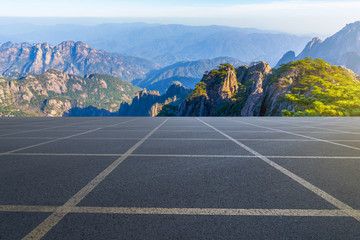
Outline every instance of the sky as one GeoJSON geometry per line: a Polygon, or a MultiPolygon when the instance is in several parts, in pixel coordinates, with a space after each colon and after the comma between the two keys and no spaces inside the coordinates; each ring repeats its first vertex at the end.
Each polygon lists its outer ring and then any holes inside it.
{"type": "MultiPolygon", "coordinates": [[[[76,17],[79,23],[86,24],[81,18],[88,19],[90,23],[127,22],[141,22],[170,24],[169,23],[192,25],[225,25],[229,26],[253,28],[299,34],[313,34],[326,35],[333,34],[349,23],[360,20],[360,0],[312,0],[295,0],[291,1],[279,0],[167,0],[67,0],[1,0],[0,17],[37,17],[37,23],[41,22],[40,17],[57,17],[57,23],[64,23],[68,19],[76,17]],[[96,19],[96,21],[90,21],[89,18],[96,19]]],[[[9,22],[11,22],[13,18],[9,18],[9,22]]]]}

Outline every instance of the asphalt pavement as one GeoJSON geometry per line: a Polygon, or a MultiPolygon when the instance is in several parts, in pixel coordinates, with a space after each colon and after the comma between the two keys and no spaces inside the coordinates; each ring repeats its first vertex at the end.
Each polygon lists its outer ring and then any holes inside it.
{"type": "Polygon", "coordinates": [[[0,118],[0,239],[190,239],[360,239],[360,118],[238,118],[234,117],[192,118],[169,118],[119,117],[115,118],[0,118]]]}

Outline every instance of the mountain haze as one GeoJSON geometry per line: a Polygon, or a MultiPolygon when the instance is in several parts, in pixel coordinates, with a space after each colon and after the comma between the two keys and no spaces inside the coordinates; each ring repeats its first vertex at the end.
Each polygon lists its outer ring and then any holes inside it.
{"type": "Polygon", "coordinates": [[[139,86],[151,90],[157,90],[161,93],[165,93],[165,92],[174,81],[181,82],[182,85],[188,88],[193,89],[195,86],[201,79],[204,73],[214,68],[223,63],[228,63],[237,66],[246,64],[246,63],[236,59],[228,57],[218,57],[220,58],[197,60],[199,61],[187,61],[179,62],[161,69],[152,71],[146,75],[146,79],[142,80],[136,80],[132,83],[139,86]]]}
{"type": "Polygon", "coordinates": [[[335,65],[342,65],[350,69],[359,74],[360,74],[360,21],[354,23],[346,25],[344,28],[332,36],[323,41],[318,38],[314,38],[309,42],[301,53],[296,57],[294,53],[291,51],[284,55],[282,59],[278,62],[277,66],[291,61],[303,59],[307,57],[316,58],[320,58],[331,63],[335,65]]]}
{"type": "Polygon", "coordinates": [[[240,28],[221,26],[191,26],[171,24],[167,25],[161,24],[129,23],[127,24],[103,24],[95,26],[65,25],[43,26],[37,28],[33,27],[34,31],[27,31],[20,29],[12,34],[7,34],[3,31],[0,31],[0,42],[12,41],[15,42],[46,42],[55,45],[68,40],[85,42],[94,48],[136,57],[148,59],[166,66],[181,61],[194,61],[200,59],[208,59],[225,56],[229,57],[238,58],[246,62],[258,61],[262,59],[274,66],[283,53],[289,49],[300,51],[305,45],[309,41],[309,37],[303,37],[282,33],[275,33],[254,29],[240,28]]]}

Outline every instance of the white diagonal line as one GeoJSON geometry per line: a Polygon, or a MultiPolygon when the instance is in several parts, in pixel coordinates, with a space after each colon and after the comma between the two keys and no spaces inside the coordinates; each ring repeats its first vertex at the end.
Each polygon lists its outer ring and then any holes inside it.
{"type": "Polygon", "coordinates": [[[107,126],[94,129],[79,133],[63,137],[58,138],[51,140],[39,143],[16,149],[2,153],[0,153],[0,157],[2,155],[7,155],[16,152],[39,146],[55,142],[62,140],[68,139],[73,137],[82,135],[93,132],[97,131],[104,128],[118,125],[133,121],[135,121],[135,119],[131,119],[133,120],[130,120],[107,126]]]}
{"type": "Polygon", "coordinates": [[[63,125],[60,126],[50,127],[39,129],[28,130],[17,132],[16,132],[5,134],[0,135],[0,137],[7,136],[15,135],[18,134],[34,132],[46,130],[59,128],[64,127],[71,126],[75,125],[82,124],[89,122],[93,122],[102,121],[100,120],[90,120],[92,121],[88,121],[79,123],[80,122],[76,123],[63,125]]]}
{"type": "MultiPolygon", "coordinates": [[[[342,130],[334,129],[325,128],[313,126],[307,126],[295,124],[290,124],[286,122],[284,123],[291,126],[295,126],[309,128],[320,129],[324,130],[333,131],[334,133],[337,132],[351,134],[359,135],[360,133],[356,132],[351,132],[342,130]]],[[[301,121],[304,123],[311,123],[313,122],[307,121],[301,121]]],[[[339,126],[344,126],[349,127],[345,125],[335,124],[339,126]]],[[[262,119],[260,120],[265,120],[263,119],[262,119]]],[[[282,121],[283,123],[285,122],[283,121],[282,121]]],[[[334,124],[332,123],[331,123],[329,124],[334,124]]]]}
{"type": "Polygon", "coordinates": [[[145,141],[156,131],[165,124],[168,119],[165,119],[164,121],[149,133],[142,139],[139,141],[124,154],[117,159],[104,170],[99,174],[84,187],[78,192],[69,199],[64,205],[60,207],[34,229],[27,235],[22,239],[40,239],[49,231],[60,221],[69,213],[68,209],[75,206],[83,199],[97,186],[118,166],[129,156],[145,141]]]}
{"type": "Polygon", "coordinates": [[[195,119],[199,119],[198,120],[214,130],[220,133],[235,143],[265,162],[276,169],[297,182],[309,190],[313,192],[322,198],[338,208],[348,213],[352,217],[359,221],[360,221],[360,214],[354,214],[354,209],[353,208],[334,197],[300,177],[264,156],[242,143],[233,138],[225,133],[224,133],[211,125],[198,118],[195,119]]]}
{"type": "Polygon", "coordinates": [[[259,127],[266,129],[272,130],[273,131],[280,132],[288,134],[305,138],[320,142],[324,142],[327,143],[344,147],[356,150],[360,150],[360,148],[347,145],[331,141],[308,136],[296,133],[286,131],[269,127],[267,127],[255,124],[244,122],[238,121],[231,119],[229,120],[243,124],[259,127]]]}

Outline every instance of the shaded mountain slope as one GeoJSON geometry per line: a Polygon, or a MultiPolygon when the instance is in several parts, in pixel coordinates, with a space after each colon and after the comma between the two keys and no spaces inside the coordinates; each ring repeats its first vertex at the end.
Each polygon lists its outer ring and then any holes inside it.
{"type": "Polygon", "coordinates": [[[90,116],[94,116],[109,115],[110,112],[116,112],[119,105],[123,102],[131,102],[135,93],[141,89],[112,76],[96,74],[89,74],[83,77],[67,74],[58,70],[51,69],[40,75],[34,74],[29,74],[22,78],[17,80],[12,80],[0,78],[0,97],[1,107],[0,112],[1,116],[65,116],[72,115],[89,116],[81,109],[88,108],[88,113],[92,112],[90,116]]]}
{"type": "Polygon", "coordinates": [[[191,90],[183,86],[178,82],[174,82],[168,89],[165,94],[161,95],[158,91],[147,91],[146,89],[138,92],[132,101],[131,104],[127,103],[123,103],[120,105],[119,114],[121,116],[174,116],[178,114],[178,106],[181,104],[191,91],[191,90]]]}

